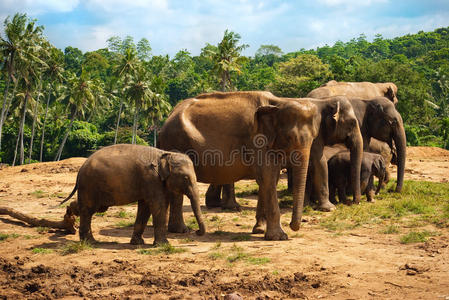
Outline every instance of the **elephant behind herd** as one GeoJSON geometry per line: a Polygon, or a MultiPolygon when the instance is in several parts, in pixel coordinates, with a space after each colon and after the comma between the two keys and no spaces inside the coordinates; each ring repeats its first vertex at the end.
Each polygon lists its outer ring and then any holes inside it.
{"type": "MultiPolygon", "coordinates": [[[[359,203],[361,195],[361,170],[366,156],[363,151],[368,151],[374,138],[385,143],[372,147],[384,153],[383,168],[389,163],[394,149],[398,170],[396,191],[400,192],[403,185],[406,149],[405,133],[402,118],[395,108],[397,88],[393,83],[376,84],[366,83],[338,83],[333,81],[309,93],[308,98],[280,98],[268,92],[237,92],[204,94],[182,101],[175,107],[159,133],[159,147],[165,151],[158,154],[159,159],[147,166],[131,159],[133,167],[116,166],[131,170],[154,168],[152,178],[161,194],[157,198],[153,192],[144,189],[139,195],[138,210],[132,243],[143,243],[141,236],[150,212],[160,213],[170,206],[168,228],[170,232],[186,232],[187,228],[183,220],[182,209],[183,193],[189,196],[202,233],[205,229],[201,219],[197,195],[196,180],[212,184],[206,195],[206,206],[238,207],[233,190],[233,183],[242,179],[255,179],[259,187],[256,217],[253,233],[265,233],[265,240],[283,240],[288,238],[281,227],[276,188],[282,168],[289,167],[293,198],[293,208],[290,226],[294,231],[299,229],[305,198],[318,202],[319,209],[330,210],[336,208],[329,200],[329,182],[333,182],[334,170],[329,171],[328,156],[324,154],[325,147],[341,144],[346,150],[347,179],[353,195],[353,202],[359,203]],[[172,151],[184,153],[192,159],[195,178],[188,174],[180,174],[196,193],[178,188],[184,180],[167,185],[161,169],[162,155],[177,157],[172,151]],[[220,200],[222,185],[224,197],[220,200]]],[[[104,148],[92,156],[80,170],[74,191],[79,188],[78,199],[79,207],[67,213],[80,213],[83,220],[80,230],[80,239],[93,239],[90,229],[90,218],[94,212],[115,205],[132,202],[129,198],[120,196],[110,203],[94,203],[91,196],[102,192],[92,185],[91,190],[98,190],[90,196],[82,191],[80,176],[85,177],[99,164],[91,162],[108,148],[104,148]]],[[[160,214],[155,234],[155,242],[165,242],[165,220],[160,214]]],[[[109,192],[113,189],[109,181],[104,190],[109,192]]],[[[369,181],[375,175],[371,163],[369,181]]],[[[103,172],[101,176],[107,177],[108,172],[103,172]]],[[[87,178],[84,187],[90,185],[87,178]]],[[[124,159],[117,157],[115,163],[124,159]]]]}

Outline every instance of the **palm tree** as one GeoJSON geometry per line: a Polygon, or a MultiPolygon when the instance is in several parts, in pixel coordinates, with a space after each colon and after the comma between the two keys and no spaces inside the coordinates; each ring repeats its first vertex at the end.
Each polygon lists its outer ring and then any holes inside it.
{"type": "Polygon", "coordinates": [[[156,147],[157,143],[157,132],[160,127],[161,122],[166,118],[172,109],[172,107],[165,94],[164,93],[164,86],[162,78],[158,76],[154,76],[151,81],[151,87],[154,92],[153,98],[151,104],[145,112],[149,125],[150,130],[153,130],[153,146],[156,147]]]}
{"type": "Polygon", "coordinates": [[[44,119],[42,127],[41,141],[40,146],[40,154],[39,159],[42,163],[43,153],[43,149],[45,134],[46,124],[50,99],[52,92],[55,92],[57,84],[62,82],[64,78],[63,76],[64,70],[63,66],[64,64],[64,56],[60,50],[52,46],[49,51],[50,53],[48,60],[47,59],[48,68],[46,68],[43,75],[47,82],[47,89],[48,93],[46,103],[44,119]]]}
{"type": "Polygon", "coordinates": [[[249,46],[245,44],[237,45],[241,37],[240,35],[231,31],[225,30],[224,35],[222,41],[218,45],[216,49],[212,49],[208,50],[210,57],[214,63],[214,71],[220,79],[221,90],[224,91],[232,89],[231,72],[236,72],[241,73],[240,68],[245,59],[244,57],[240,55],[243,50],[249,46]]]}
{"type": "Polygon", "coordinates": [[[14,96],[18,81],[16,77],[15,64],[17,54],[23,50],[23,37],[26,30],[27,20],[26,14],[22,14],[16,13],[11,21],[9,17],[7,17],[4,22],[4,37],[0,35],[0,50],[4,59],[3,63],[7,72],[7,77],[2,108],[0,115],[0,151],[1,149],[2,131],[3,125],[7,116],[12,99],[14,96]],[[13,89],[11,100],[8,99],[9,89],[11,79],[14,83],[14,91],[13,89]]]}
{"type": "Polygon", "coordinates": [[[134,76],[130,78],[128,85],[125,90],[125,94],[127,98],[131,99],[134,106],[133,130],[132,133],[132,144],[136,143],[137,130],[138,126],[138,122],[137,121],[140,109],[146,109],[150,105],[154,95],[153,91],[150,88],[151,83],[147,72],[143,67],[139,67],[136,71],[134,76]]]}
{"type": "MultiPolygon", "coordinates": [[[[124,55],[122,55],[116,68],[115,73],[117,77],[122,79],[123,83],[124,89],[128,88],[127,86],[130,79],[132,77],[136,74],[136,71],[140,63],[137,56],[137,52],[134,47],[130,47],[125,49],[124,55]]],[[[117,140],[118,131],[125,95],[122,95],[120,100],[119,111],[117,118],[116,128],[114,140],[114,144],[116,144],[117,140]]]]}
{"type": "Polygon", "coordinates": [[[41,45],[43,40],[42,35],[43,26],[35,26],[35,21],[31,20],[26,25],[24,30],[20,38],[19,46],[16,50],[15,55],[15,67],[20,75],[20,79],[19,83],[23,91],[21,99],[23,99],[21,114],[21,120],[19,130],[18,138],[20,138],[20,164],[24,164],[24,131],[26,112],[28,102],[32,95],[34,89],[37,85],[41,68],[47,65],[39,56],[42,51],[41,45]]]}
{"type": "Polygon", "coordinates": [[[92,91],[95,90],[94,83],[90,78],[89,74],[83,70],[78,78],[75,74],[69,74],[67,81],[67,86],[64,101],[67,105],[69,111],[71,115],[70,122],[59,148],[54,160],[59,161],[61,157],[63,149],[68,137],[75,119],[79,115],[83,116],[87,110],[95,105],[94,102],[96,99],[92,91]]]}

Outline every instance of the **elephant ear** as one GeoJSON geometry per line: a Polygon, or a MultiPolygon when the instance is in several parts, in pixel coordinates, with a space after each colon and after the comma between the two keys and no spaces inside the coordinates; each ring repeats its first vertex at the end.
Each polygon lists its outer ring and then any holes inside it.
{"type": "Polygon", "coordinates": [[[170,173],[170,165],[169,158],[170,160],[170,155],[169,153],[166,153],[162,154],[159,160],[158,169],[158,174],[161,180],[164,181],[169,177],[170,173]]]}
{"type": "Polygon", "coordinates": [[[386,89],[385,97],[389,99],[393,102],[394,102],[394,98],[396,97],[395,92],[392,86],[388,86],[387,91],[386,89]]]}
{"type": "Polygon", "coordinates": [[[326,121],[325,121],[328,128],[333,128],[335,129],[338,122],[339,122],[340,116],[340,101],[336,101],[336,102],[330,104],[328,108],[328,112],[326,116],[326,121]]]}
{"type": "Polygon", "coordinates": [[[272,148],[276,135],[276,130],[275,132],[276,124],[276,114],[279,110],[278,106],[268,105],[266,106],[262,106],[257,109],[255,116],[256,133],[264,135],[266,139],[260,138],[261,139],[255,138],[254,142],[256,147],[263,146],[268,146],[268,148],[272,148]],[[262,142],[267,145],[261,145],[262,142]]]}

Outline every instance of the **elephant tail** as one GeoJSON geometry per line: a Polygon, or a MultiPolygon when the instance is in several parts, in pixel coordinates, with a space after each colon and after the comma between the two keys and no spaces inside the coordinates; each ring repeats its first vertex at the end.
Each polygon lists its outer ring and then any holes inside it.
{"type": "Polygon", "coordinates": [[[63,200],[59,205],[61,205],[69,200],[75,193],[78,189],[78,182],[77,182],[74,188],[68,197],[63,200]]]}

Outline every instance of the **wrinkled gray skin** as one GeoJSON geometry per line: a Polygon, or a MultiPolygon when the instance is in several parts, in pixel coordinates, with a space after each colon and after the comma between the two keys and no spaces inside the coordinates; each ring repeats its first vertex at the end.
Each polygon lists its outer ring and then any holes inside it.
{"type": "Polygon", "coordinates": [[[386,143],[393,149],[393,143],[396,150],[397,176],[397,184],[395,190],[397,192],[401,192],[403,186],[406,157],[406,138],[404,126],[402,118],[392,102],[388,99],[383,97],[378,97],[373,99],[365,100],[354,98],[349,99],[359,123],[363,140],[364,150],[367,151],[370,144],[371,139],[375,138],[386,143]]]}
{"type": "Polygon", "coordinates": [[[186,195],[191,201],[192,209],[199,225],[198,235],[205,234],[205,227],[201,214],[198,188],[193,164],[189,157],[183,154],[160,150],[152,147],[136,145],[121,144],[102,148],[89,157],[79,170],[76,185],[70,196],[61,203],[68,201],[78,189],[78,200],[71,203],[68,208],[67,212],[80,216],[80,225],[79,234],[81,240],[95,241],[91,229],[91,221],[93,213],[106,211],[110,206],[115,206],[138,202],[138,209],[131,244],[145,244],[142,236],[150,215],[153,214],[154,236],[154,244],[168,243],[166,236],[166,225],[169,202],[171,197],[186,195]]]}
{"type": "MultiPolygon", "coordinates": [[[[200,95],[195,98],[184,100],[175,107],[160,131],[159,142],[162,149],[175,150],[192,155],[195,162],[195,170],[199,181],[218,185],[229,184],[241,179],[254,178],[259,185],[258,204],[256,215],[256,224],[252,232],[265,232],[265,240],[284,240],[288,238],[280,223],[280,213],[277,197],[276,188],[281,168],[295,156],[293,191],[293,201],[292,220],[289,227],[293,230],[299,230],[303,209],[304,189],[311,145],[318,132],[321,117],[317,112],[317,107],[308,100],[289,100],[276,97],[266,92],[247,92],[212,93],[200,95]],[[218,154],[218,159],[210,159],[211,152],[218,154]]],[[[179,209],[170,209],[169,231],[182,232],[185,227],[182,215],[176,214],[179,209]]],[[[173,201],[171,207],[177,207],[177,201],[173,201]]]]}
{"type": "MultiPolygon", "coordinates": [[[[319,129],[317,137],[313,141],[310,154],[310,162],[308,184],[310,188],[306,189],[306,202],[311,193],[319,204],[319,209],[326,211],[330,211],[336,208],[329,200],[328,178],[327,161],[323,154],[323,150],[326,145],[332,145],[336,143],[344,143],[351,150],[351,174],[353,182],[358,183],[359,179],[361,159],[361,154],[363,150],[363,143],[358,123],[351,105],[346,97],[339,96],[322,99],[300,98],[280,98],[289,101],[307,100],[316,105],[319,118],[319,129]]],[[[223,199],[220,203],[220,186],[211,186],[206,194],[206,202],[208,206],[215,205],[213,206],[231,207],[235,201],[234,190],[234,185],[227,185],[223,186],[223,199]]],[[[357,204],[360,200],[360,184],[355,184],[352,191],[354,197],[353,202],[357,204]]],[[[289,183],[293,183],[293,174],[289,167],[289,183]]]]}
{"type": "MultiPolygon", "coordinates": [[[[329,174],[329,196],[331,202],[336,203],[335,195],[337,190],[340,203],[341,202],[346,203],[346,192],[351,188],[350,171],[350,154],[347,150],[336,154],[331,157],[328,162],[329,174]]],[[[366,195],[367,201],[372,202],[374,201],[374,194],[378,194],[381,187],[380,183],[384,181],[386,170],[385,162],[382,156],[374,153],[364,152],[362,160],[360,180],[361,180],[361,192],[366,195]],[[374,176],[379,177],[379,184],[375,193],[374,192],[374,176]]],[[[330,156],[329,152],[327,155],[330,156]]]]}
{"type": "Polygon", "coordinates": [[[391,176],[388,167],[389,169],[390,163],[397,165],[396,158],[396,151],[395,147],[391,148],[390,147],[387,143],[380,141],[372,137],[368,148],[368,152],[379,154],[383,157],[384,161],[386,164],[386,172],[385,176],[384,181],[382,184],[383,188],[385,185],[385,183],[389,182],[391,176]]]}

